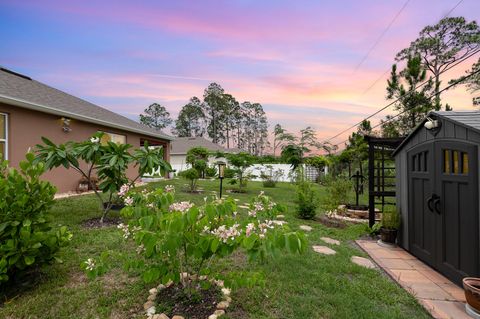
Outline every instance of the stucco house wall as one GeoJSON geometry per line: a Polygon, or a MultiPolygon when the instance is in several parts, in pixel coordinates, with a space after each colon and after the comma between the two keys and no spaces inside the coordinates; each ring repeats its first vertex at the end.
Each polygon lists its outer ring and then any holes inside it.
{"type": "MultiPolygon", "coordinates": [[[[42,136],[46,137],[56,143],[63,143],[69,141],[81,141],[90,137],[96,132],[101,131],[119,134],[126,136],[126,142],[136,148],[140,147],[142,139],[162,145],[164,149],[164,157],[168,162],[170,158],[170,141],[159,139],[123,130],[72,119],[70,124],[71,132],[64,132],[62,128],[62,116],[35,111],[4,103],[0,103],[0,113],[7,114],[7,120],[8,140],[7,145],[8,153],[8,159],[11,167],[18,167],[19,162],[25,158],[25,154],[29,149],[33,149],[37,143],[42,143],[41,138],[42,136]]],[[[49,181],[57,187],[58,193],[62,193],[76,190],[79,181],[81,177],[80,174],[71,169],[70,170],[60,167],[45,173],[44,179],[49,181]]],[[[136,177],[136,168],[130,167],[128,171],[128,177],[136,177]]]]}

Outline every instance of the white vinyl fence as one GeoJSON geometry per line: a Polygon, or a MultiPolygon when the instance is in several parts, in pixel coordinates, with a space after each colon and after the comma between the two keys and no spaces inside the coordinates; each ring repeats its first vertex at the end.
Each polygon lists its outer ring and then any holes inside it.
{"type": "MultiPolygon", "coordinates": [[[[262,181],[262,179],[260,178],[262,171],[270,175],[270,170],[274,171],[274,175],[277,171],[279,176],[278,181],[285,182],[290,182],[294,180],[294,176],[290,164],[255,164],[247,169],[246,173],[255,176],[250,180],[257,181],[262,181]]],[[[315,181],[318,175],[317,170],[311,167],[304,165],[304,169],[305,177],[310,180],[315,181]]],[[[176,174],[179,172],[190,168],[190,164],[173,164],[172,167],[176,174]]],[[[159,175],[159,172],[154,172],[153,174],[145,176],[154,176],[159,175]]],[[[324,174],[328,174],[328,167],[326,167],[324,174]]]]}

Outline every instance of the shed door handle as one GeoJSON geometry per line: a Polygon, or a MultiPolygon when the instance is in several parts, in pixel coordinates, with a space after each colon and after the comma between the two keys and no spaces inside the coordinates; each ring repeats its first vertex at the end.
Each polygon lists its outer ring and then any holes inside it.
{"type": "Polygon", "coordinates": [[[438,206],[440,203],[440,197],[437,196],[434,200],[433,204],[435,211],[437,214],[441,214],[440,208],[438,206]]]}
{"type": "Polygon", "coordinates": [[[439,203],[440,199],[439,195],[433,194],[428,198],[427,203],[427,205],[428,209],[432,212],[436,212],[440,214],[439,210],[437,208],[437,204],[439,203]],[[432,205],[433,203],[433,207],[432,205]]]}

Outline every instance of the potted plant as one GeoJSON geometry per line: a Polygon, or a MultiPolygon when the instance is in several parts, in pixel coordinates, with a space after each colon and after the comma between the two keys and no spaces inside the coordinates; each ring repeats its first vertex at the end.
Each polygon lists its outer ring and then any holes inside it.
{"type": "Polygon", "coordinates": [[[480,313],[480,278],[467,277],[463,279],[463,286],[466,300],[469,306],[474,309],[477,313],[480,313]]]}
{"type": "Polygon", "coordinates": [[[400,216],[397,212],[395,208],[390,208],[385,210],[382,214],[380,233],[380,235],[382,242],[394,244],[396,243],[397,233],[400,226],[400,216]]]}

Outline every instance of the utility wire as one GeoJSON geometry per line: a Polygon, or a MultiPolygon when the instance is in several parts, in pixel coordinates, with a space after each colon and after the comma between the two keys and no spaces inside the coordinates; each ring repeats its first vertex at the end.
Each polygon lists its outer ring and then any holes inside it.
{"type": "MultiPolygon", "coordinates": [[[[446,87],[440,90],[439,94],[455,86],[469,78],[479,73],[480,73],[480,69],[474,72],[473,72],[466,76],[455,81],[446,87]]],[[[419,106],[414,106],[409,108],[408,108],[384,121],[372,127],[372,130],[386,123],[388,123],[397,118],[401,115],[419,106]]],[[[338,146],[348,141],[348,137],[347,139],[343,141],[333,145],[334,146],[338,146]]],[[[436,93],[429,95],[428,100],[430,100],[436,96],[437,95],[436,93]]]]}
{"type": "MultiPolygon", "coordinates": [[[[380,81],[389,70],[388,70],[385,72],[378,78],[369,86],[363,91],[362,95],[366,94],[369,91],[380,81]]],[[[449,16],[464,0],[461,0],[457,2],[455,6],[450,9],[443,17],[442,19],[443,19],[449,16]]],[[[362,62],[363,64],[363,61],[362,62]]],[[[358,66],[357,67],[358,69],[358,66]]]]}
{"type": "MultiPolygon", "coordinates": [[[[356,127],[364,121],[369,119],[385,110],[396,103],[401,99],[399,98],[396,99],[365,118],[344,130],[324,141],[324,143],[328,142],[345,133],[356,127]]],[[[462,63],[474,55],[480,52],[480,49],[474,51],[467,57],[451,65],[440,73],[438,74],[440,75],[446,72],[461,63],[462,63]]],[[[411,94],[417,90],[418,89],[424,86],[430,82],[430,79],[429,79],[416,86],[412,91],[408,92],[407,93],[407,97],[410,93],[411,94]]],[[[440,91],[441,92],[444,90],[440,91]]]]}
{"type": "Polygon", "coordinates": [[[394,23],[411,0],[407,0],[401,8],[380,35],[369,50],[368,51],[358,64],[357,64],[353,73],[355,73],[360,67],[367,59],[371,53],[376,47],[394,23]]]}

